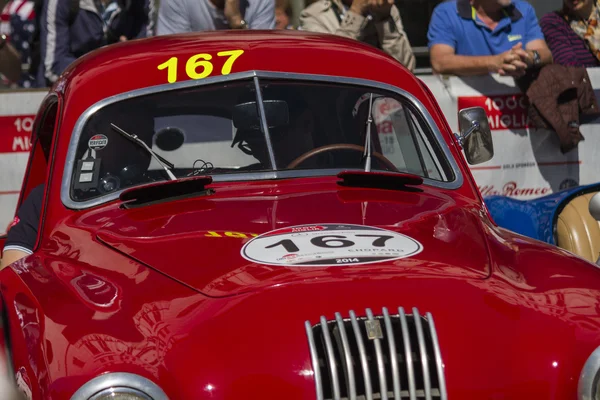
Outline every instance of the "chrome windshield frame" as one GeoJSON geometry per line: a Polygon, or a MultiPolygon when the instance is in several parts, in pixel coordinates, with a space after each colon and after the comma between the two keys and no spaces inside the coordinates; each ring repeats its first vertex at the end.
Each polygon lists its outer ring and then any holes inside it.
{"type": "MultiPolygon", "coordinates": [[[[462,186],[464,178],[456,160],[453,156],[445,139],[427,108],[412,94],[398,87],[380,82],[358,78],[311,74],[289,73],[254,70],[196,80],[191,80],[152,86],[118,94],[104,99],[92,105],[79,116],[70,139],[62,177],[61,190],[61,200],[66,208],[78,210],[97,206],[117,199],[126,188],[85,201],[76,201],[71,198],[70,194],[78,144],[84,128],[89,118],[99,110],[111,104],[128,99],[156,93],[165,92],[227,82],[239,81],[245,79],[252,80],[256,86],[260,78],[269,79],[296,80],[354,85],[388,91],[401,96],[411,103],[429,127],[454,175],[454,181],[439,181],[423,177],[424,184],[443,189],[455,190],[462,186]]],[[[328,176],[334,175],[346,169],[312,169],[233,173],[229,174],[217,174],[213,176],[213,182],[226,182],[328,176]]],[[[260,117],[263,129],[267,129],[266,136],[268,140],[268,125],[261,109],[260,117]]]]}

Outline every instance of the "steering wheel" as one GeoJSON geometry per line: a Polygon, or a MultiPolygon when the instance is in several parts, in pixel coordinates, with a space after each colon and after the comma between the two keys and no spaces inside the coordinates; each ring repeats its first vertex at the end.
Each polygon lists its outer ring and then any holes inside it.
{"type": "MultiPolygon", "coordinates": [[[[364,146],[357,145],[353,144],[332,144],[319,147],[311,150],[305,153],[298,157],[288,164],[287,168],[291,169],[296,167],[308,159],[316,155],[331,151],[347,150],[351,150],[359,152],[364,153],[364,146]]],[[[378,152],[372,152],[372,156],[373,156],[383,163],[388,169],[394,172],[400,172],[394,164],[382,154],[378,152]]]]}

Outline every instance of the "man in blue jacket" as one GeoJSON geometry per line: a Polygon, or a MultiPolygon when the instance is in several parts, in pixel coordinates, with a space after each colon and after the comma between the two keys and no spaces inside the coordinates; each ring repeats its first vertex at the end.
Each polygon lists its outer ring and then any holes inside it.
{"type": "Polygon", "coordinates": [[[102,46],[124,40],[146,37],[150,11],[149,0],[42,0],[39,24],[40,41],[39,62],[36,74],[36,82],[39,87],[51,86],[68,66],[79,57],[102,46]]]}

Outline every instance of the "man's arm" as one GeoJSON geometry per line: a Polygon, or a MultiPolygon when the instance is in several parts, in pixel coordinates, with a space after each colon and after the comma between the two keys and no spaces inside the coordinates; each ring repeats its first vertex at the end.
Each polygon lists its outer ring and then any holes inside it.
{"type": "Polygon", "coordinates": [[[48,0],[43,2],[42,13],[40,23],[40,35],[42,60],[45,68],[45,76],[49,81],[53,83],[57,80],[59,76],[76,58],[70,51],[70,40],[69,19],[70,9],[69,0],[48,0]]]}
{"type": "Polygon", "coordinates": [[[30,253],[20,250],[8,249],[10,250],[4,250],[2,255],[2,259],[0,261],[0,270],[4,269],[4,268],[13,263],[26,256],[30,254],[30,253]]]}
{"type": "Polygon", "coordinates": [[[453,47],[445,44],[435,44],[430,49],[430,58],[433,71],[439,74],[449,74],[462,76],[475,75],[485,75],[491,73],[502,73],[508,75],[514,74],[518,75],[520,71],[524,70],[523,63],[519,63],[519,56],[513,51],[508,51],[498,55],[488,56],[466,56],[456,55],[453,47]]]}
{"type": "Polygon", "coordinates": [[[553,63],[553,59],[552,54],[546,43],[544,39],[537,39],[527,43],[525,52],[526,56],[523,57],[525,62],[530,66],[532,66],[534,61],[534,55],[533,51],[536,50],[540,57],[541,61],[540,66],[553,63]]]}
{"type": "Polygon", "coordinates": [[[399,11],[394,4],[390,11],[390,18],[380,22],[376,22],[376,30],[382,44],[382,49],[397,60],[411,71],[414,71],[416,64],[416,60],[409,41],[403,28],[401,17],[399,11]]]}
{"type": "Polygon", "coordinates": [[[430,47],[430,59],[433,72],[440,74],[467,75],[484,75],[492,72],[493,56],[488,56],[475,57],[471,56],[460,56],[455,54],[455,49],[449,45],[445,44],[436,44],[430,47]]]}

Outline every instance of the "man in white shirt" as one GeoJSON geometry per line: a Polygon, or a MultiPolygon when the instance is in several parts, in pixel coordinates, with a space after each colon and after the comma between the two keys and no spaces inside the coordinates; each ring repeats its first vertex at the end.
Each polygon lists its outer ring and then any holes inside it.
{"type": "Polygon", "coordinates": [[[275,29],[275,1],[271,0],[161,0],[158,15],[156,34],[161,35],[188,32],[233,29],[275,29]]]}

